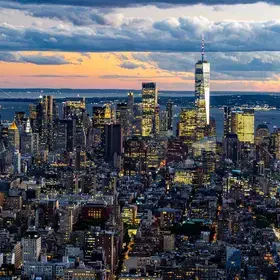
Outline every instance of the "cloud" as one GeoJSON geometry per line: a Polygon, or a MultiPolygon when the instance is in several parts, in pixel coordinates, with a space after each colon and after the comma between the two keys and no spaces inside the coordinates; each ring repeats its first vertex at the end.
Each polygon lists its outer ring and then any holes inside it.
{"type": "MultiPolygon", "coordinates": [[[[131,6],[152,5],[156,5],[162,8],[168,7],[176,5],[183,5],[185,6],[201,4],[208,5],[226,5],[247,4],[251,4],[261,2],[258,0],[235,0],[237,1],[229,0],[138,0],[136,4],[134,1],[128,0],[117,0],[119,1],[111,0],[58,0],[60,1],[54,0],[5,0],[5,5],[18,3],[23,4],[38,4],[61,5],[79,6],[96,7],[127,7],[131,6]]],[[[265,2],[276,5],[280,4],[279,0],[267,0],[263,2],[265,2]]]]}
{"type": "Polygon", "coordinates": [[[83,7],[77,7],[57,6],[55,7],[46,5],[40,6],[36,6],[26,6],[26,14],[34,17],[41,18],[46,18],[55,20],[59,20],[64,22],[68,22],[74,25],[79,26],[100,25],[117,26],[121,24],[123,20],[123,15],[116,13],[112,13],[107,9],[91,9],[83,7]]]}
{"type": "Polygon", "coordinates": [[[43,74],[41,75],[22,75],[19,77],[34,78],[87,78],[91,76],[86,75],[57,75],[47,74],[43,74]]]}
{"type": "Polygon", "coordinates": [[[4,62],[19,63],[29,63],[39,65],[60,65],[71,64],[71,62],[67,60],[64,56],[60,55],[51,55],[35,54],[29,55],[20,53],[4,52],[0,52],[0,61],[4,62]]]}
{"type": "MultiPolygon", "coordinates": [[[[208,53],[207,58],[211,63],[211,79],[216,80],[239,80],[243,79],[252,80],[266,80],[275,79],[275,75],[280,74],[280,52],[252,52],[224,53],[219,52],[215,53],[208,53]]],[[[150,53],[146,54],[142,53],[135,53],[131,55],[133,59],[142,63],[151,64],[153,68],[155,67],[160,70],[167,71],[177,76],[181,73],[193,73],[194,65],[200,57],[197,53],[150,53]]]]}
{"type": "Polygon", "coordinates": [[[141,81],[145,80],[154,79],[169,78],[173,79],[175,77],[171,75],[161,75],[147,76],[143,76],[145,77],[138,75],[121,75],[115,74],[117,75],[103,75],[99,76],[99,78],[104,79],[119,79],[136,80],[141,80],[141,81]]]}
{"type": "Polygon", "coordinates": [[[128,61],[124,61],[124,62],[120,64],[121,69],[122,68],[129,69],[135,69],[140,68],[145,69],[147,68],[143,65],[138,64],[128,61]]]}
{"type": "Polygon", "coordinates": [[[149,20],[134,18],[128,19],[119,26],[104,26],[101,28],[97,26],[75,26],[64,23],[49,27],[42,28],[37,26],[29,27],[16,26],[5,24],[0,25],[0,50],[5,51],[47,51],[100,52],[120,52],[124,51],[151,52],[195,52],[200,51],[201,34],[205,34],[207,52],[235,52],[258,51],[280,51],[280,20],[276,20],[263,22],[256,22],[228,21],[214,22],[202,17],[180,17],[153,22],[149,20]]]}

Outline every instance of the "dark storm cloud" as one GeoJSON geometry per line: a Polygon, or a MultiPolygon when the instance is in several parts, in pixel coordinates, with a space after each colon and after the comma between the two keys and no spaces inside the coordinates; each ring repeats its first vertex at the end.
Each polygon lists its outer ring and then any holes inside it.
{"type": "MultiPolygon", "coordinates": [[[[257,3],[261,1],[255,0],[235,0],[237,1],[229,0],[139,0],[135,1],[129,0],[72,0],[5,0],[6,4],[33,4],[65,5],[76,6],[99,7],[127,7],[131,6],[152,5],[156,5],[162,8],[175,5],[194,5],[198,4],[211,5],[227,5],[244,4],[248,4],[257,3]]],[[[278,5],[280,4],[280,0],[272,0],[268,1],[263,1],[271,4],[278,5]]]]}
{"type": "Polygon", "coordinates": [[[37,54],[31,55],[15,53],[7,52],[0,52],[0,61],[6,62],[19,63],[29,63],[39,65],[60,65],[71,64],[71,62],[70,62],[63,57],[65,56],[59,55],[49,55],[37,54]]]}

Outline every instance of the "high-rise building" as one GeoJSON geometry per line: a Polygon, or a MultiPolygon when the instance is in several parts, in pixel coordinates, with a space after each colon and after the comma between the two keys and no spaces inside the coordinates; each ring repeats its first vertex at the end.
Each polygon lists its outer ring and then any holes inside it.
{"type": "Polygon", "coordinates": [[[76,128],[75,143],[75,147],[79,147],[83,149],[86,147],[86,132],[83,123],[76,119],[76,128]]]}
{"type": "Polygon", "coordinates": [[[9,149],[14,150],[19,150],[20,146],[20,137],[18,128],[15,122],[15,120],[8,128],[8,145],[9,149]]]}
{"type": "Polygon", "coordinates": [[[168,142],[166,155],[166,159],[167,163],[174,162],[181,162],[187,158],[187,146],[188,145],[184,144],[183,140],[176,138],[172,139],[169,139],[168,142]]]}
{"type": "Polygon", "coordinates": [[[153,135],[159,135],[160,131],[160,106],[157,104],[155,108],[155,114],[153,124],[153,135]]]}
{"type": "Polygon", "coordinates": [[[135,136],[141,136],[142,134],[142,106],[139,104],[134,104],[133,109],[132,129],[132,135],[135,136]]]}
{"type": "Polygon", "coordinates": [[[124,174],[127,175],[145,174],[147,171],[147,156],[148,148],[144,141],[139,137],[131,137],[133,138],[129,139],[125,142],[124,149],[124,174]]]}
{"type": "Polygon", "coordinates": [[[254,110],[252,109],[247,109],[239,110],[241,109],[237,109],[233,111],[232,110],[231,121],[231,132],[237,134],[239,141],[243,143],[254,144],[254,123],[255,119],[254,114],[254,110]]]}
{"type": "Polygon", "coordinates": [[[166,107],[167,115],[167,122],[168,130],[172,131],[173,129],[173,105],[174,105],[172,101],[170,99],[167,103],[166,107]]]}
{"type": "Polygon", "coordinates": [[[118,103],[116,109],[116,120],[118,124],[120,124],[123,131],[123,135],[125,136],[129,136],[130,135],[130,131],[131,127],[129,124],[129,112],[127,103],[118,103]]]}
{"type": "Polygon", "coordinates": [[[226,136],[224,139],[224,153],[226,158],[231,160],[235,165],[238,163],[240,156],[240,150],[238,137],[236,134],[230,133],[226,135],[226,136]]]}
{"type": "Polygon", "coordinates": [[[25,116],[25,112],[21,111],[17,111],[16,113],[15,111],[15,121],[18,126],[23,124],[24,122],[25,116]]]}
{"type": "Polygon", "coordinates": [[[52,139],[53,141],[53,122],[54,108],[56,108],[55,104],[54,103],[53,96],[42,96],[44,97],[40,97],[39,104],[37,104],[36,109],[36,118],[35,122],[33,126],[33,131],[39,133],[39,140],[40,148],[41,150],[52,149],[53,144],[52,139]]]}
{"type": "Polygon", "coordinates": [[[266,124],[259,124],[256,130],[255,143],[257,145],[258,145],[262,144],[265,138],[270,136],[270,134],[269,129],[266,124]]]}
{"type": "Polygon", "coordinates": [[[24,264],[26,262],[34,262],[38,261],[40,256],[41,250],[41,238],[39,234],[34,230],[31,229],[27,231],[25,235],[22,239],[22,246],[23,260],[24,264]]]}
{"type": "Polygon", "coordinates": [[[20,139],[21,144],[20,146],[20,150],[22,154],[28,154],[35,155],[38,153],[39,147],[39,138],[38,133],[33,133],[31,127],[29,117],[26,123],[25,131],[21,134],[20,139]]]}
{"type": "Polygon", "coordinates": [[[189,109],[185,108],[181,110],[179,124],[179,136],[182,140],[183,138],[184,143],[188,144],[192,144],[196,139],[196,135],[195,135],[197,123],[196,120],[197,113],[195,109],[189,109]]]}
{"type": "Polygon", "coordinates": [[[128,103],[127,101],[128,108],[133,108],[134,102],[134,94],[131,90],[129,93],[128,91],[128,103]]]}
{"type": "Polygon", "coordinates": [[[94,251],[101,248],[104,253],[106,263],[113,272],[114,270],[117,259],[117,248],[116,239],[113,231],[104,231],[97,227],[91,227],[91,229],[87,231],[85,231],[85,255],[84,257],[85,263],[90,265],[91,262],[94,261],[94,251]]]}
{"type": "Polygon", "coordinates": [[[201,60],[198,61],[195,66],[195,94],[197,114],[197,126],[199,138],[203,138],[203,131],[206,125],[210,125],[210,64],[204,58],[204,38],[202,44],[202,55],[201,60]]]}
{"type": "Polygon", "coordinates": [[[105,155],[107,160],[112,162],[114,158],[114,154],[119,155],[122,153],[123,148],[123,140],[122,129],[120,124],[107,124],[109,125],[105,125],[105,155]]]}
{"type": "Polygon", "coordinates": [[[156,108],[158,104],[158,94],[157,90],[156,85],[155,83],[142,83],[142,136],[146,137],[148,136],[152,136],[154,129],[156,126],[155,121],[156,123],[156,108]]]}
{"type": "Polygon", "coordinates": [[[35,120],[37,115],[36,104],[29,104],[29,116],[31,121],[35,120]]]}
{"type": "Polygon", "coordinates": [[[63,119],[69,119],[76,118],[78,123],[82,123],[85,110],[86,109],[85,105],[85,103],[86,105],[84,96],[83,98],[77,98],[65,101],[62,105],[63,105],[63,119]]]}
{"type": "Polygon", "coordinates": [[[21,172],[21,152],[20,154],[19,150],[15,150],[13,153],[13,154],[12,158],[13,157],[12,161],[14,174],[20,174],[21,172]]]}
{"type": "Polygon", "coordinates": [[[227,247],[226,250],[226,263],[227,275],[232,277],[228,278],[230,279],[234,279],[236,275],[240,273],[242,260],[241,257],[241,253],[239,249],[232,247],[227,247]]]}
{"type": "Polygon", "coordinates": [[[127,114],[128,122],[127,124],[130,136],[133,132],[133,128],[134,112],[134,96],[133,92],[129,92],[128,94],[127,109],[128,110],[127,114]]]}
{"type": "Polygon", "coordinates": [[[105,123],[104,124],[105,112],[105,107],[103,106],[96,106],[94,107],[93,108],[93,126],[96,128],[101,128],[99,129],[103,128],[103,127],[105,123]]]}
{"type": "Polygon", "coordinates": [[[106,104],[102,106],[93,107],[93,127],[101,130],[101,137],[103,141],[104,139],[104,128],[105,124],[109,124],[113,122],[114,118],[112,108],[110,104],[106,104]]]}
{"type": "Polygon", "coordinates": [[[164,132],[168,131],[168,112],[164,110],[165,111],[160,111],[159,117],[160,125],[160,132],[164,132]]]}
{"type": "Polygon", "coordinates": [[[226,106],[225,108],[224,106],[224,130],[223,134],[224,138],[225,138],[227,134],[231,133],[231,107],[226,106]]]}
{"type": "Polygon", "coordinates": [[[279,160],[280,158],[280,129],[275,128],[273,132],[271,133],[270,142],[270,150],[273,155],[275,159],[279,160]]]}
{"type": "Polygon", "coordinates": [[[73,120],[60,120],[55,123],[54,138],[54,149],[57,150],[62,150],[73,151],[73,150],[76,146],[76,119],[71,119],[73,120]]]}

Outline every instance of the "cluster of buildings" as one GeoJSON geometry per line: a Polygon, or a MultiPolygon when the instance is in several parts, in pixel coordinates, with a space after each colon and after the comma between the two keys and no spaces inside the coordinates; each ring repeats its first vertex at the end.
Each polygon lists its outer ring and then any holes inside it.
{"type": "Polygon", "coordinates": [[[280,130],[270,131],[264,123],[255,129],[254,110],[224,107],[224,136],[221,142],[217,141],[215,120],[210,117],[210,65],[204,58],[204,52],[201,59],[195,66],[195,108],[181,108],[178,123],[174,118],[174,105],[171,99],[165,104],[159,104],[157,85],[151,82],[142,84],[142,103],[135,103],[133,92],[129,92],[126,102],[93,104],[92,112],[88,112],[85,98],[70,98],[61,102],[50,96],[41,96],[36,104],[30,104],[29,112],[17,112],[13,123],[0,123],[0,279],[13,279],[71,280],[80,279],[107,280],[115,279],[126,280],[189,280],[193,279],[214,280],[250,279],[255,280],[279,279],[280,275],[280,198],[280,130]]]}

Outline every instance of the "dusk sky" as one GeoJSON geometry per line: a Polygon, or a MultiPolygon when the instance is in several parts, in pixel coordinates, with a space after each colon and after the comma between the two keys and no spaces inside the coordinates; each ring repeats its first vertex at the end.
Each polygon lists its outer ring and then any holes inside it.
{"type": "Polygon", "coordinates": [[[194,64],[200,57],[201,38],[204,33],[205,40],[206,58],[211,64],[211,90],[228,91],[253,91],[280,92],[280,0],[273,0],[266,3],[259,3],[253,0],[198,0],[140,0],[136,1],[126,0],[0,0],[0,87],[5,88],[37,87],[60,88],[103,88],[140,89],[142,81],[156,81],[160,90],[194,90],[194,64]],[[135,1],[138,5],[131,5],[135,1]]]}

